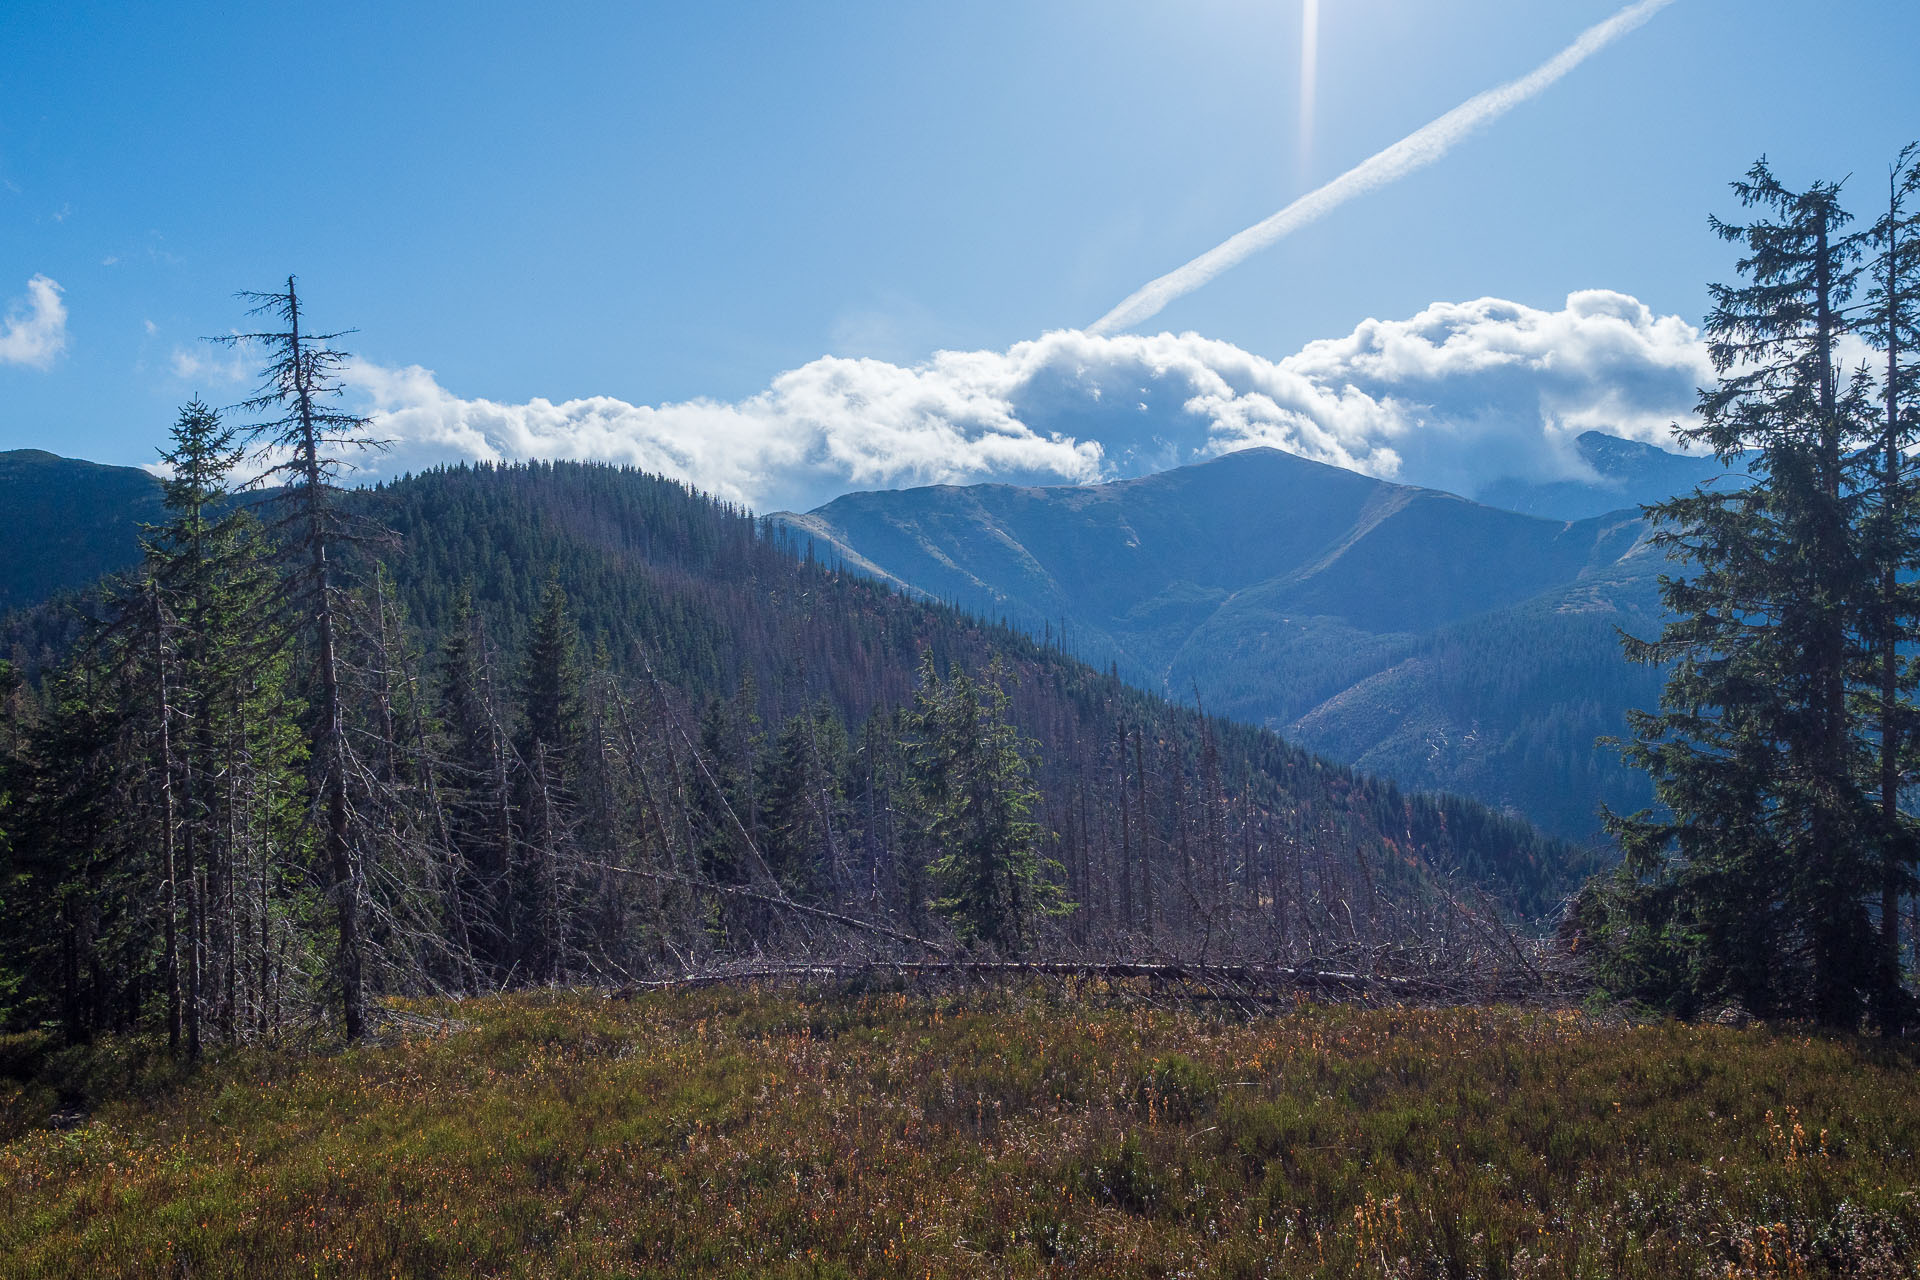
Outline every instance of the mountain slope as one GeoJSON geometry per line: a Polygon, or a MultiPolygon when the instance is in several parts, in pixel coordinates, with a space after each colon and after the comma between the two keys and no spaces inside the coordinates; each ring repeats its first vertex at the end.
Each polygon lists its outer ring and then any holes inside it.
{"type": "Polygon", "coordinates": [[[4,512],[7,529],[6,555],[0,558],[0,614],[36,603],[58,592],[80,588],[139,559],[138,525],[159,521],[162,511],[160,482],[146,471],[69,459],[39,450],[0,451],[0,512],[4,512]]]}
{"type": "Polygon", "coordinates": [[[550,576],[566,587],[589,645],[631,676],[648,670],[697,699],[751,694],[768,729],[824,700],[853,727],[911,702],[921,652],[979,671],[997,659],[1011,676],[1013,718],[1038,745],[1045,820],[1062,837],[1059,853],[1077,893],[1106,866],[1124,863],[1127,833],[1099,820],[1104,795],[1108,814],[1141,807],[1133,857],[1148,859],[1168,904],[1192,892],[1182,886],[1204,860],[1193,814],[1208,792],[1240,796],[1248,853],[1215,848],[1224,882],[1243,880],[1251,906],[1261,900],[1260,875],[1278,876],[1282,848],[1323,861],[1330,888],[1358,902],[1376,885],[1398,897],[1427,894],[1435,870],[1483,886],[1525,916],[1546,912],[1592,868],[1588,856],[1468,800],[1416,795],[1317,758],[1265,730],[1220,721],[1162,701],[1022,636],[801,558],[802,545],[771,522],[756,522],[672,482],[625,469],[574,464],[443,469],[361,494],[355,504],[400,535],[402,550],[389,561],[409,614],[431,634],[447,619],[461,590],[508,636],[524,629],[550,576]]]}
{"type": "Polygon", "coordinates": [[[1272,450],[1254,449],[1143,479],[1080,488],[946,487],[844,497],[808,515],[779,517],[829,557],[1039,633],[1060,628],[1075,651],[1228,715],[1273,727],[1304,743],[1417,786],[1450,789],[1523,812],[1566,836],[1591,837],[1598,803],[1636,806],[1645,786],[1591,739],[1623,730],[1622,710],[1657,698],[1657,678],[1620,660],[1614,627],[1655,624],[1654,580],[1665,564],[1645,547],[1643,522],[1627,511],[1576,521],[1545,520],[1434,491],[1390,484],[1272,450]]]}
{"type": "MultiPolygon", "coordinates": [[[[397,532],[397,548],[379,551],[405,611],[426,644],[426,687],[432,686],[437,636],[468,596],[500,646],[504,677],[551,580],[563,585],[587,652],[618,675],[736,727],[742,751],[768,752],[780,726],[824,704],[845,722],[854,740],[912,702],[921,653],[978,672],[997,660],[1009,675],[1013,720],[1036,743],[1043,812],[1075,899],[1089,905],[1072,920],[1088,945],[1121,938],[1157,917],[1160,942],[1170,946],[1231,921],[1243,941],[1338,920],[1390,932],[1395,911],[1437,899],[1436,876],[1456,876],[1529,917],[1552,909],[1590,867],[1585,854],[1466,799],[1417,795],[1318,758],[1268,732],[1174,706],[1020,635],[801,557],[802,546],[779,529],[659,478],[601,465],[540,465],[443,469],[349,496],[352,508],[397,532]],[[1139,888],[1134,904],[1111,888],[1115,878],[1139,888]]],[[[14,633],[30,651],[55,653],[71,625],[52,609],[14,616],[14,633]]]]}
{"type": "MultiPolygon", "coordinates": [[[[1645,802],[1645,784],[1591,739],[1622,730],[1622,708],[1652,705],[1659,689],[1655,674],[1619,663],[1612,626],[1656,626],[1651,580],[1662,566],[1638,548],[1639,522],[1626,515],[1572,522],[1538,520],[1433,491],[1393,485],[1270,450],[1253,450],[1189,468],[1106,486],[1041,489],[990,485],[851,495],[807,516],[780,517],[831,560],[1063,643],[1073,654],[1209,710],[1278,730],[1305,746],[1421,789],[1454,790],[1535,819],[1561,835],[1589,838],[1598,801],[1629,809],[1645,802]]],[[[0,602],[19,607],[135,560],[137,523],[160,518],[158,482],[146,473],[20,451],[0,455],[0,496],[25,516],[10,523],[0,564],[0,602]]],[[[624,505],[607,514],[587,501],[551,515],[597,544],[647,556],[624,505]]],[[[432,576],[444,585],[462,573],[487,578],[500,557],[485,530],[462,519],[465,541],[432,576]]],[[[71,624],[45,622],[11,631],[30,660],[71,637],[71,624]]],[[[525,616],[540,584],[521,573],[511,616],[525,616]]],[[[614,588],[605,608],[644,609],[628,584],[614,588]]],[[[473,491],[482,508],[503,498],[485,488],[473,491]]]]}

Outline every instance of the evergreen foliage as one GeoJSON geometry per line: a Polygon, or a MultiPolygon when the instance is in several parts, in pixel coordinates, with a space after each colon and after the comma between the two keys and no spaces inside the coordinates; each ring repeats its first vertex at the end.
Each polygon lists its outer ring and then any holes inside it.
{"type": "Polygon", "coordinates": [[[912,738],[909,769],[921,808],[924,838],[931,853],[927,868],[944,895],[932,904],[953,923],[961,942],[1016,956],[1026,949],[1036,918],[1066,915],[1073,909],[1060,892],[1059,864],[1043,856],[1044,829],[1030,818],[1042,797],[1032,786],[1024,742],[1009,720],[1004,670],[996,662],[978,682],[959,670],[942,680],[930,655],[923,659],[915,708],[905,719],[912,738]]]}
{"type": "MultiPolygon", "coordinates": [[[[1626,640],[1629,657],[1670,668],[1659,711],[1634,713],[1626,759],[1651,774],[1661,808],[1610,820],[1626,855],[1620,876],[1586,894],[1579,918],[1599,942],[1599,972],[1617,988],[1684,1013],[1731,999],[1758,1013],[1806,1015],[1835,1026],[1857,1025],[1871,1003],[1888,1023],[1898,1018],[1900,976],[1884,941],[1895,935],[1912,825],[1896,804],[1911,688],[1898,651],[1914,634],[1914,598],[1903,582],[1917,565],[1907,498],[1913,423],[1900,409],[1898,357],[1887,380],[1888,416],[1876,424],[1868,371],[1848,377],[1835,354],[1843,334],[1874,338],[1870,309],[1851,308],[1873,237],[1849,236],[1836,185],[1787,188],[1762,160],[1733,191],[1758,217],[1744,224],[1713,222],[1720,236],[1743,246],[1741,285],[1717,285],[1705,332],[1720,382],[1700,394],[1700,423],[1681,432],[1729,463],[1745,455],[1755,483],[1742,488],[1705,488],[1649,509],[1661,527],[1654,541],[1691,569],[1660,581],[1670,620],[1655,641],[1626,640]]],[[[1871,270],[1901,273],[1884,251],[1871,270]]],[[[1895,306],[1907,286],[1896,284],[1880,307],[1895,306]]]]}

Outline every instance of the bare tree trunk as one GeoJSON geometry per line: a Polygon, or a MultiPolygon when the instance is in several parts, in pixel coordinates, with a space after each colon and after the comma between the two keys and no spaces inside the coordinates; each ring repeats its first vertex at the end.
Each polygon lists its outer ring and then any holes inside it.
{"type": "Polygon", "coordinates": [[[160,778],[163,862],[165,878],[164,958],[170,1053],[178,1057],[182,1036],[182,1000],[178,946],[178,869],[176,862],[175,811],[173,787],[174,766],[170,729],[171,710],[167,671],[164,620],[157,584],[149,577],[147,588],[152,617],[158,708],[158,738],[161,760],[160,778]]]}

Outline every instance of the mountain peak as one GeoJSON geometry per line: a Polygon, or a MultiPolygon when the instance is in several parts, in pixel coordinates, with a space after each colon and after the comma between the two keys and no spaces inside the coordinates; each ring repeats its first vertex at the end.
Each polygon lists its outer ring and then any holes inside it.
{"type": "Polygon", "coordinates": [[[1661,502],[1726,473],[1726,468],[1714,458],[1677,453],[1646,442],[1631,440],[1590,429],[1574,440],[1579,459],[1593,474],[1593,478],[1529,479],[1512,476],[1499,478],[1481,487],[1474,497],[1483,503],[1525,513],[1570,520],[1578,520],[1661,502]]]}

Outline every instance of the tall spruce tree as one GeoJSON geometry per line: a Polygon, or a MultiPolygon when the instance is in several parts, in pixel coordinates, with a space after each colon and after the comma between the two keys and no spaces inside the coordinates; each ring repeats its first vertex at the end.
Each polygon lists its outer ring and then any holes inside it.
{"type": "Polygon", "coordinates": [[[1832,1025],[1853,1025],[1885,973],[1877,965],[1865,898],[1876,882],[1877,815],[1861,781],[1871,772],[1849,699],[1864,668],[1858,609],[1876,581],[1858,540],[1870,436],[1860,387],[1843,379],[1835,355],[1858,274],[1859,243],[1843,234],[1847,219],[1834,184],[1790,190],[1761,161],[1733,189],[1743,205],[1767,215],[1742,224],[1713,221],[1720,237],[1743,245],[1740,285],[1716,285],[1705,333],[1719,382],[1699,396],[1700,421],[1679,433],[1754,478],[1749,486],[1708,486],[1650,509],[1656,544],[1691,568],[1661,580],[1669,621],[1656,641],[1626,640],[1631,658],[1671,666],[1659,713],[1632,713],[1628,761],[1650,771],[1663,812],[1608,818],[1626,855],[1614,905],[1632,940],[1611,949],[1615,981],[1684,1008],[1733,997],[1759,1012],[1806,1014],[1832,1025]]]}
{"type": "Polygon", "coordinates": [[[225,495],[225,477],[241,456],[231,432],[205,402],[195,399],[182,408],[171,431],[172,446],[160,455],[169,472],[162,488],[170,521],[143,541],[149,570],[141,593],[153,657],[151,683],[154,698],[165,906],[165,973],[170,1047],[185,1052],[196,1060],[201,1054],[204,964],[207,948],[202,860],[209,851],[218,815],[212,783],[222,770],[214,752],[214,694],[234,649],[234,632],[252,624],[234,613],[230,581],[245,554],[237,512],[221,518],[215,506],[225,495]],[[183,886],[187,937],[186,980],[183,987],[177,935],[183,886]],[[177,740],[172,731],[176,712],[187,731],[177,740]]]}
{"type": "Polygon", "coordinates": [[[143,579],[121,601],[121,614],[145,659],[139,671],[154,710],[149,773],[157,802],[165,911],[165,970],[171,1042],[198,1058],[209,1012],[225,1041],[277,1022],[271,963],[261,959],[288,939],[286,887],[305,851],[297,832],[297,768],[304,757],[291,734],[300,709],[287,690],[282,637],[269,619],[277,587],[264,534],[252,512],[230,502],[225,479],[242,454],[234,434],[207,405],[195,399],[182,409],[162,458],[169,472],[162,491],[170,520],[147,531],[143,579]],[[184,904],[184,983],[177,935],[184,904]]]}

